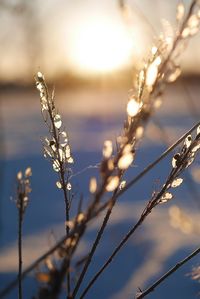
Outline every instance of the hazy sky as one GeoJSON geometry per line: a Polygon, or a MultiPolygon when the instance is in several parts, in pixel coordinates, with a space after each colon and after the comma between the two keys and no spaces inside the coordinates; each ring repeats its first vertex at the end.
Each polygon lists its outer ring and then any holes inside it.
{"type": "MultiPolygon", "coordinates": [[[[46,72],[53,77],[61,73],[72,71],[76,73],[82,73],[110,70],[137,63],[142,57],[156,34],[162,31],[161,19],[166,19],[173,23],[175,18],[175,9],[177,1],[171,0],[167,1],[161,0],[130,0],[126,2],[131,7],[131,16],[128,27],[125,23],[119,8],[118,0],[72,0],[74,1],[64,0],[29,1],[23,0],[0,0],[0,39],[1,43],[0,54],[0,80],[9,81],[30,78],[34,72],[40,69],[46,72]]],[[[199,72],[200,66],[199,48],[200,44],[200,39],[195,37],[183,58],[183,66],[185,70],[199,72]]],[[[184,1],[187,4],[191,1],[184,1]]]]}

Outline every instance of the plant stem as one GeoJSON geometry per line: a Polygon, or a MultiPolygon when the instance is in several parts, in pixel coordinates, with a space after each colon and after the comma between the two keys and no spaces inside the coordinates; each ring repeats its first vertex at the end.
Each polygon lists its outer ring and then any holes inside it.
{"type": "Polygon", "coordinates": [[[23,201],[22,197],[20,195],[19,201],[18,216],[18,299],[22,299],[22,227],[23,213],[22,209],[23,201]]]}
{"type": "MultiPolygon", "coordinates": [[[[48,100],[47,104],[52,127],[52,131],[54,139],[55,139],[57,154],[59,163],[60,171],[60,176],[62,187],[64,197],[65,207],[65,217],[66,225],[65,223],[66,237],[70,236],[69,235],[69,227],[67,224],[69,221],[70,216],[69,215],[69,200],[68,195],[66,190],[65,173],[64,165],[61,158],[59,150],[59,136],[57,133],[52,112],[52,108],[49,101],[48,100]]],[[[70,267],[70,258],[69,256],[69,260],[67,272],[67,292],[68,296],[70,296],[71,288],[70,286],[71,282],[69,269],[70,267]]],[[[44,85],[49,99],[49,94],[48,89],[46,84],[44,82],[44,85]]]]}
{"type": "Polygon", "coordinates": [[[116,196],[118,190],[117,188],[114,192],[107,211],[102,224],[99,230],[88,257],[81,273],[75,288],[72,295],[72,299],[74,299],[80,287],[85,275],[90,264],[93,256],[99,243],[105,229],[111,214],[113,208],[115,204],[117,199],[116,196]]]}
{"type": "Polygon", "coordinates": [[[200,253],[200,247],[197,249],[192,253],[186,257],[186,258],[179,262],[167,272],[160,278],[147,289],[140,295],[135,298],[140,299],[141,299],[148,295],[149,293],[153,292],[155,288],[159,285],[167,278],[175,272],[186,263],[198,254],[200,253]]]}
{"type": "Polygon", "coordinates": [[[89,290],[94,284],[99,277],[110,264],[114,258],[117,254],[119,252],[129,239],[135,232],[138,228],[144,221],[146,218],[151,212],[159,203],[159,201],[167,190],[171,182],[176,178],[177,174],[179,174],[184,164],[185,159],[187,159],[187,156],[191,149],[192,149],[192,144],[187,150],[186,152],[180,161],[180,163],[179,167],[175,168],[172,169],[165,183],[160,191],[154,196],[150,199],[137,222],[130,230],[116,247],[110,256],[106,261],[102,267],[100,269],[89,282],[88,284],[80,296],[80,299],[83,299],[89,290]]]}
{"type": "Polygon", "coordinates": [[[89,290],[96,281],[101,274],[107,267],[112,261],[115,256],[127,241],[130,237],[135,231],[142,223],[144,219],[142,216],[141,217],[134,227],[132,228],[120,243],[115,249],[112,254],[109,258],[101,268],[95,275],[88,284],[87,286],[83,292],[80,296],[80,299],[83,299],[89,290]]]}
{"type": "MultiPolygon", "coordinates": [[[[69,201],[66,189],[65,182],[65,178],[64,171],[62,167],[64,166],[61,163],[61,172],[60,170],[61,176],[62,188],[64,196],[65,204],[66,221],[69,222],[69,201]]],[[[70,256],[69,258],[68,264],[67,279],[67,289],[68,297],[70,298],[71,289],[71,285],[70,270],[70,256]]],[[[67,223],[66,224],[66,235],[68,238],[69,234],[69,227],[67,223]]]]}
{"type": "Polygon", "coordinates": [[[193,127],[184,134],[175,142],[169,147],[154,161],[148,165],[145,169],[129,182],[126,185],[122,190],[120,190],[116,196],[118,197],[125,193],[126,191],[138,181],[147,173],[153,168],[160,162],[172,151],[187,137],[187,135],[191,134],[200,124],[200,122],[197,122],[193,127]]]}

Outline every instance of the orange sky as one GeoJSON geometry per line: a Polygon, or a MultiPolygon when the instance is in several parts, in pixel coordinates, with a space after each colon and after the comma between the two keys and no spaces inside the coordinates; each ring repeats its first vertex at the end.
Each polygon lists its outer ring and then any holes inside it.
{"type": "MultiPolygon", "coordinates": [[[[106,1],[87,0],[83,1],[79,0],[70,1],[58,0],[60,1],[53,0],[28,2],[24,0],[14,2],[20,4],[16,10],[3,7],[0,11],[1,28],[5,28],[0,33],[1,46],[0,51],[0,81],[9,81],[24,80],[32,78],[33,73],[39,69],[48,73],[50,77],[55,77],[61,73],[73,72],[77,74],[92,75],[96,73],[105,73],[117,70],[123,67],[137,66],[142,60],[147,48],[151,46],[153,38],[162,30],[162,21],[163,17],[171,22],[175,19],[175,4],[173,0],[167,1],[155,0],[127,1],[131,9],[129,16],[128,23],[123,19],[122,14],[119,8],[118,1],[114,0],[106,1]]],[[[185,71],[194,72],[199,72],[200,62],[199,51],[200,39],[196,37],[191,43],[182,60],[185,71]]]]}

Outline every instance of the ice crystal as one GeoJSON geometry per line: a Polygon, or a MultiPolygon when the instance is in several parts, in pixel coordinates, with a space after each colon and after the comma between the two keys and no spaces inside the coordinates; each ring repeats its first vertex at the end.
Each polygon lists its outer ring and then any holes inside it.
{"type": "Polygon", "coordinates": [[[103,157],[106,159],[110,158],[112,154],[113,150],[112,141],[108,140],[107,139],[104,143],[103,150],[103,157]]]}
{"type": "Polygon", "coordinates": [[[108,182],[106,187],[106,191],[111,192],[113,191],[118,187],[119,183],[119,177],[117,176],[111,176],[110,178],[109,176],[108,182]]]}
{"type": "Polygon", "coordinates": [[[180,186],[182,184],[183,180],[182,178],[178,178],[174,179],[175,180],[171,183],[171,187],[175,188],[176,187],[180,186]]]}
{"type": "Polygon", "coordinates": [[[128,103],[127,106],[127,112],[130,117],[133,117],[137,115],[142,106],[142,103],[137,102],[133,97],[128,103]]]}
{"type": "Polygon", "coordinates": [[[173,195],[169,192],[167,192],[161,197],[159,202],[161,203],[165,203],[172,199],[173,197],[173,195]]]}

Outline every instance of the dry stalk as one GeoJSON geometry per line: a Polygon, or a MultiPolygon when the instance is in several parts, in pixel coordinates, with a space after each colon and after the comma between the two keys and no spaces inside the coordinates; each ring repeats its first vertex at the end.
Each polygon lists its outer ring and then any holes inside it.
{"type": "MultiPolygon", "coordinates": [[[[69,167],[74,161],[72,156],[67,134],[65,130],[62,125],[62,119],[55,106],[54,91],[50,97],[48,89],[43,75],[40,71],[35,78],[36,82],[36,86],[40,93],[41,110],[44,121],[48,128],[50,135],[49,139],[46,137],[43,144],[44,152],[44,156],[50,160],[52,164],[53,168],[59,175],[59,181],[56,182],[56,186],[63,191],[64,198],[65,204],[65,216],[66,220],[65,222],[66,234],[68,237],[69,233],[70,209],[72,197],[71,196],[71,189],[72,187],[69,179],[71,172],[71,168],[69,167]]],[[[70,261],[69,254],[66,250],[66,254],[68,255],[68,261],[64,263],[66,265],[67,279],[67,283],[68,295],[71,291],[70,271],[67,270],[70,266],[70,261]]],[[[64,272],[64,270],[61,271],[64,272]]],[[[63,275],[60,276],[63,277],[63,275]]]]}
{"type": "Polygon", "coordinates": [[[150,293],[154,291],[156,287],[157,287],[162,283],[170,276],[175,272],[181,267],[189,261],[194,257],[200,253],[200,248],[197,248],[197,249],[185,258],[177,263],[177,264],[168,271],[161,277],[148,288],[145,290],[140,292],[136,295],[136,299],[141,299],[145,297],[150,293]]]}
{"type": "Polygon", "coordinates": [[[15,200],[16,205],[18,210],[18,298],[21,299],[23,298],[22,281],[22,265],[23,261],[22,254],[22,228],[25,211],[27,207],[29,199],[29,193],[31,192],[30,183],[30,177],[32,174],[31,168],[30,167],[25,170],[24,175],[20,172],[22,171],[18,172],[16,179],[17,179],[17,196],[15,200]]]}

